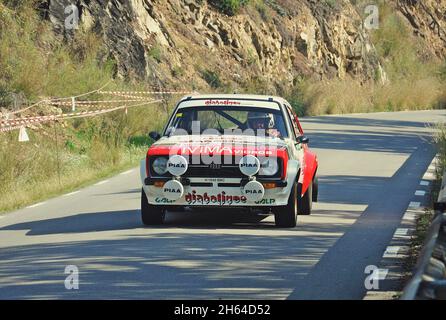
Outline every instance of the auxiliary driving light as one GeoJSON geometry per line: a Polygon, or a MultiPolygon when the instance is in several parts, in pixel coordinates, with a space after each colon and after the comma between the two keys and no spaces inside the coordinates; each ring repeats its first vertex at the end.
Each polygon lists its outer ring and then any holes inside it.
{"type": "Polygon", "coordinates": [[[258,158],[252,155],[248,155],[241,158],[239,164],[239,168],[242,173],[247,176],[253,176],[259,172],[260,168],[260,162],[258,158]]]}
{"type": "Polygon", "coordinates": [[[181,198],[183,196],[184,192],[184,188],[182,184],[177,180],[170,180],[164,184],[163,189],[163,196],[169,200],[177,200],[181,198]]]}
{"type": "Polygon", "coordinates": [[[243,195],[246,197],[249,202],[253,202],[262,200],[264,196],[265,190],[263,186],[260,182],[254,180],[247,183],[242,190],[243,195]]]}

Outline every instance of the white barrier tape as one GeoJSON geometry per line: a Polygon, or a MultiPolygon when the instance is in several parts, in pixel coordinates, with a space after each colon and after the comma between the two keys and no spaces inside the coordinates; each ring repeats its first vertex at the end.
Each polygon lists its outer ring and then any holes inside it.
{"type": "Polygon", "coordinates": [[[117,93],[113,93],[115,94],[111,94],[118,97],[134,99],[137,99],[138,101],[145,100],[150,97],[146,96],[140,96],[125,94],[117,93]]]}
{"type": "Polygon", "coordinates": [[[0,128],[0,132],[6,132],[18,129],[19,129],[23,126],[14,126],[12,127],[0,128]]]}
{"type": "Polygon", "coordinates": [[[6,123],[2,123],[0,124],[0,128],[1,128],[19,125],[24,125],[32,123],[38,123],[47,121],[56,120],[59,118],[62,118],[59,116],[52,116],[48,117],[35,119],[28,119],[12,121],[6,123]]]}
{"type": "MultiPolygon", "coordinates": [[[[97,111],[110,110],[114,110],[117,108],[121,108],[132,107],[131,105],[129,106],[106,106],[90,105],[90,107],[102,107],[102,109],[98,110],[89,111],[85,111],[74,113],[55,115],[42,116],[21,118],[8,120],[1,120],[0,122],[0,126],[8,126],[15,123],[23,123],[23,121],[47,120],[50,120],[58,118],[62,118],[68,116],[76,115],[93,113],[97,111]]],[[[149,100],[151,101],[146,101],[143,103],[137,105],[142,105],[162,101],[160,100],[149,100]]],[[[83,107],[85,106],[84,104],[83,107]]]]}
{"type": "Polygon", "coordinates": [[[193,92],[191,91],[98,91],[98,93],[105,94],[126,94],[130,95],[147,94],[188,94],[193,92]]]}
{"type": "Polygon", "coordinates": [[[140,104],[132,105],[126,105],[117,107],[110,109],[106,109],[94,111],[88,111],[76,113],[69,114],[65,114],[63,118],[70,118],[68,119],[86,117],[93,115],[106,113],[118,110],[126,109],[150,104],[158,103],[162,101],[162,99],[157,99],[159,100],[154,100],[149,102],[145,102],[140,104]]]}
{"type": "Polygon", "coordinates": [[[50,99],[46,99],[35,103],[25,108],[18,110],[10,112],[10,114],[14,114],[21,113],[32,108],[44,103],[47,103],[52,101],[69,100],[76,98],[74,99],[81,97],[89,95],[100,91],[109,85],[112,80],[109,80],[106,84],[99,88],[95,90],[85,93],[75,96],[50,99]]]}
{"type": "MultiPolygon", "coordinates": [[[[99,100],[95,101],[89,100],[76,101],[76,105],[79,106],[98,104],[103,103],[116,103],[135,102],[140,102],[140,99],[128,100],[130,99],[124,99],[122,100],[99,100]]],[[[56,105],[71,106],[71,102],[51,102],[48,104],[52,105],[56,105]]],[[[148,97],[144,97],[144,99],[148,99],[148,97]]]]}
{"type": "Polygon", "coordinates": [[[38,117],[17,119],[18,120],[12,120],[0,123],[0,131],[10,131],[25,125],[41,123],[49,121],[53,121],[61,119],[68,119],[86,117],[102,114],[122,109],[126,109],[134,107],[146,105],[151,104],[158,103],[162,101],[162,99],[160,99],[133,105],[125,105],[112,108],[79,112],[64,114],[38,117]]]}

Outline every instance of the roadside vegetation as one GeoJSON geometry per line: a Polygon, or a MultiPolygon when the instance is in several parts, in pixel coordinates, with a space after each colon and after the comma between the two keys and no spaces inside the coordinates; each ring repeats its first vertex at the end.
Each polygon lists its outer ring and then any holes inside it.
{"type": "Polygon", "coordinates": [[[435,126],[436,132],[434,136],[434,142],[436,146],[436,150],[438,155],[438,160],[436,163],[436,172],[435,179],[432,186],[431,185],[430,198],[431,204],[429,208],[426,208],[424,213],[417,217],[416,222],[416,228],[410,242],[408,257],[405,262],[404,266],[406,273],[405,278],[403,282],[407,283],[412,276],[412,272],[417,262],[421,250],[425,242],[427,233],[431,225],[434,215],[433,207],[438,198],[443,176],[443,173],[446,167],[446,124],[440,124],[435,126]]]}
{"type": "MultiPolygon", "coordinates": [[[[55,122],[28,130],[31,141],[19,144],[17,130],[7,133],[0,133],[0,212],[9,211],[60,193],[69,191],[135,165],[143,158],[147,147],[152,142],[147,136],[148,131],[160,129],[174,101],[170,101],[165,105],[152,105],[129,109],[127,114],[121,111],[92,118],[55,122]]],[[[0,0],[0,113],[12,107],[19,108],[33,102],[52,97],[65,97],[91,91],[109,83],[106,90],[145,90],[148,84],[128,79],[119,79],[116,75],[116,65],[99,38],[89,32],[78,30],[73,38],[68,41],[53,34],[51,24],[40,17],[36,8],[38,1],[0,0]]],[[[381,25],[379,30],[370,32],[388,79],[383,85],[379,80],[381,74],[377,71],[376,82],[361,84],[351,79],[316,81],[304,77],[295,79],[293,87],[281,86],[276,93],[287,98],[299,115],[311,115],[341,113],[434,108],[444,107],[446,100],[446,64],[431,57],[420,57],[421,45],[412,35],[409,29],[384,1],[380,1],[381,25]]],[[[285,15],[293,9],[293,1],[259,0],[232,0],[218,1],[208,0],[216,9],[228,15],[234,15],[244,11],[255,10],[263,20],[273,19],[274,14],[285,15]]],[[[201,77],[209,86],[209,91],[224,92],[233,92],[234,88],[228,84],[218,71],[211,68],[212,63],[200,65],[197,61],[197,77],[201,77]]],[[[260,76],[247,82],[238,84],[237,92],[268,93],[270,88],[260,76]]],[[[165,52],[155,45],[148,53],[149,58],[158,63],[164,59],[165,52]]],[[[40,115],[69,111],[45,108],[32,109],[23,115],[40,115]]],[[[173,66],[171,71],[174,76],[186,73],[182,66],[173,66]]],[[[256,63],[253,54],[247,57],[249,65],[256,63]]],[[[88,98],[100,98],[94,94],[88,98]]]]}
{"type": "Polygon", "coordinates": [[[401,16],[386,1],[379,1],[380,23],[379,29],[370,31],[371,38],[377,51],[387,79],[383,84],[380,80],[382,75],[380,70],[376,70],[376,78],[374,82],[361,84],[351,79],[319,81],[305,80],[298,83],[295,89],[301,94],[300,105],[303,109],[303,113],[310,115],[365,112],[410,110],[444,108],[446,104],[446,79],[445,74],[446,62],[432,56],[425,55],[426,44],[412,35],[412,32],[401,16]]]}
{"type": "MultiPolygon", "coordinates": [[[[69,191],[135,165],[144,157],[148,146],[151,142],[146,134],[152,129],[159,129],[167,113],[161,105],[149,105],[129,109],[127,114],[121,111],[90,118],[54,122],[28,129],[29,142],[18,142],[18,130],[0,134],[0,212],[9,211],[60,193],[69,191]]],[[[0,1],[0,111],[15,104],[17,108],[27,106],[26,101],[38,101],[51,97],[63,97],[91,91],[102,86],[114,78],[114,62],[107,60],[98,40],[91,34],[78,32],[75,39],[69,42],[64,42],[56,38],[51,31],[49,24],[39,19],[31,1],[20,4],[7,1],[0,1]]],[[[114,79],[107,87],[107,90],[120,89],[143,89],[141,84],[130,83],[114,79]]],[[[66,112],[70,109],[56,110],[46,106],[28,110],[24,115],[42,115],[57,112],[66,112]]],[[[92,95],[87,98],[98,98],[99,96],[92,95]]]]}
{"type": "MultiPolygon", "coordinates": [[[[397,12],[391,4],[383,0],[378,0],[379,12],[379,29],[369,31],[370,36],[379,57],[382,69],[376,68],[374,81],[362,83],[347,76],[345,79],[314,79],[310,77],[296,77],[293,88],[287,84],[279,85],[275,90],[289,100],[299,115],[314,115],[368,112],[416,110],[444,108],[446,104],[446,61],[443,61],[426,51],[427,43],[419,37],[414,36],[412,30],[403,16],[397,12]]],[[[249,13],[249,8],[254,8],[263,20],[271,20],[274,16],[274,12],[282,16],[293,11],[293,3],[288,1],[260,0],[241,0],[215,1],[209,0],[215,7],[224,13],[231,15],[239,14],[243,10],[249,13]]],[[[270,93],[272,88],[270,84],[256,78],[239,88],[238,92],[270,93]]],[[[361,15],[364,6],[371,3],[364,0],[352,0],[361,15]]],[[[212,88],[231,92],[232,88],[226,88],[225,84],[220,81],[217,86],[212,84],[212,88]]],[[[337,1],[325,1],[326,5],[334,8],[337,1]]],[[[249,65],[256,61],[250,62],[251,58],[247,57],[249,65]]],[[[209,79],[208,73],[205,81],[209,79]]]]}

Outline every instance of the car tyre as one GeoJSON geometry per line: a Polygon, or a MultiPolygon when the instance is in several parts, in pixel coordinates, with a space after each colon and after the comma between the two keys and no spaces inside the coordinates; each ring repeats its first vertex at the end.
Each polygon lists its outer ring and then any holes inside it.
{"type": "Polygon", "coordinates": [[[275,214],[275,223],[277,227],[284,228],[293,228],[296,226],[297,222],[298,200],[297,183],[294,183],[291,193],[289,197],[288,204],[284,206],[277,207],[275,214]]]}
{"type": "Polygon", "coordinates": [[[318,178],[316,175],[313,180],[313,185],[312,196],[312,200],[313,202],[317,202],[318,200],[318,178]]]}
{"type": "Polygon", "coordinates": [[[299,215],[310,215],[311,213],[312,208],[313,192],[313,182],[312,182],[305,193],[300,199],[299,204],[299,215]]]}
{"type": "Polygon", "coordinates": [[[163,208],[159,206],[155,206],[148,203],[147,197],[143,189],[142,188],[141,197],[141,215],[142,221],[144,225],[158,225],[163,224],[165,215],[165,212],[163,208]]]}

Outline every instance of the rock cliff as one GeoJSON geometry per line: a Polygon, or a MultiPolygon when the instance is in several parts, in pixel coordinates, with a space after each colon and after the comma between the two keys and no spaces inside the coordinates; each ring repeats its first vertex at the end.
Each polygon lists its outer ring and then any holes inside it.
{"type": "MultiPolygon", "coordinates": [[[[257,81],[267,84],[273,88],[282,85],[290,85],[302,76],[318,79],[352,78],[362,83],[374,80],[385,81],[385,73],[367,31],[363,26],[364,14],[352,1],[344,0],[334,1],[322,0],[280,0],[258,1],[244,7],[237,15],[229,16],[220,11],[208,1],[200,0],[81,0],[76,3],[80,9],[80,27],[95,32],[101,36],[109,54],[116,61],[118,77],[154,80],[159,84],[202,88],[217,83],[216,87],[222,83],[245,85],[250,82],[257,81]]],[[[446,1],[391,0],[404,16],[418,35],[433,42],[431,49],[438,57],[444,57],[446,52],[446,35],[445,31],[446,1]]],[[[58,33],[69,39],[74,32],[64,27],[66,16],[64,9],[72,0],[47,0],[49,17],[58,33]]]]}

